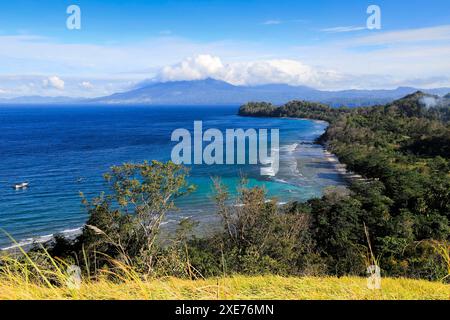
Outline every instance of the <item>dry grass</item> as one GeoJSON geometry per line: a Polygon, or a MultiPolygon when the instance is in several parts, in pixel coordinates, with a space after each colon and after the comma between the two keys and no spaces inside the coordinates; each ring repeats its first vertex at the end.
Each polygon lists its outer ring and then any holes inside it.
{"type": "MultiPolygon", "coordinates": [[[[24,259],[19,259],[6,255],[0,255],[0,300],[13,299],[47,299],[106,300],[140,300],[144,299],[167,300],[228,300],[259,300],[263,299],[272,300],[450,300],[450,285],[442,282],[433,282],[400,278],[382,278],[382,290],[368,290],[366,278],[350,277],[283,277],[271,275],[250,277],[246,276],[237,276],[192,280],[187,280],[170,277],[144,280],[145,278],[126,263],[111,259],[112,269],[98,270],[98,278],[94,280],[87,278],[82,279],[79,288],[73,289],[73,277],[67,273],[68,263],[57,258],[52,258],[44,248],[41,254],[32,258],[20,247],[24,259]]],[[[447,245],[435,246],[448,264],[450,276],[450,263],[447,245]]],[[[89,262],[85,260],[85,274],[89,274],[89,262]]]]}
{"type": "Polygon", "coordinates": [[[291,300],[314,299],[325,299],[329,300],[340,299],[362,300],[397,299],[450,299],[450,286],[445,284],[420,280],[402,279],[383,279],[381,290],[374,291],[367,289],[365,278],[348,277],[338,278],[321,278],[317,277],[289,278],[274,276],[264,276],[252,277],[236,276],[227,278],[200,280],[184,280],[173,278],[146,281],[136,280],[127,280],[122,283],[116,283],[104,280],[83,283],[79,289],[70,289],[66,287],[50,287],[43,284],[39,285],[17,279],[0,279],[0,299],[119,299],[174,299],[179,300],[196,299],[287,299],[291,300]]]}

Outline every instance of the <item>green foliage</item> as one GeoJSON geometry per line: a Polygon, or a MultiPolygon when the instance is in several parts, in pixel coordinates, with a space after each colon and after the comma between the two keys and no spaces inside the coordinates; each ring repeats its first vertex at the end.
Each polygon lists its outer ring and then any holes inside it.
{"type": "MultiPolygon", "coordinates": [[[[238,195],[233,204],[226,189],[216,180],[216,200],[224,231],[220,242],[224,266],[227,272],[251,274],[273,273],[280,274],[298,274],[306,271],[307,267],[312,270],[312,260],[305,257],[313,252],[314,244],[309,232],[309,215],[297,211],[294,207],[286,208],[279,207],[276,200],[267,200],[265,191],[260,188],[247,188],[244,180],[238,190],[238,195]]],[[[315,257],[316,270],[320,269],[317,265],[321,262],[315,257]]]]}
{"type": "MultiPolygon", "coordinates": [[[[416,245],[430,239],[446,243],[450,238],[450,127],[449,122],[450,106],[448,97],[442,98],[418,92],[383,106],[351,109],[332,109],[322,105],[292,102],[270,112],[269,116],[302,117],[329,121],[330,125],[320,141],[353,171],[367,178],[364,182],[352,183],[350,195],[339,198],[327,196],[307,202],[312,216],[313,237],[322,256],[328,258],[328,266],[332,273],[342,274],[362,272],[362,266],[358,264],[358,253],[368,243],[364,236],[363,225],[367,225],[374,250],[380,257],[380,264],[386,274],[438,279],[443,273],[443,264],[432,251],[416,245]]],[[[241,113],[250,115],[258,107],[245,105],[241,109],[241,113]]]]}
{"type": "Polygon", "coordinates": [[[186,182],[187,170],[183,167],[170,162],[164,163],[156,161],[139,164],[126,164],[112,168],[110,173],[105,175],[105,179],[110,187],[110,193],[101,195],[90,201],[83,199],[89,214],[89,218],[81,236],[75,242],[77,257],[84,257],[92,272],[103,267],[112,259],[123,262],[147,273],[155,271],[155,260],[158,250],[156,241],[160,230],[161,224],[167,212],[176,210],[174,200],[190,191],[192,187],[186,182]]]}
{"type": "Polygon", "coordinates": [[[252,102],[242,106],[239,111],[239,115],[243,116],[264,117],[281,117],[304,118],[311,118],[319,120],[329,121],[330,122],[338,118],[340,115],[348,113],[350,109],[346,108],[338,108],[340,109],[331,108],[324,104],[305,101],[292,101],[278,108],[274,107],[272,104],[264,103],[256,103],[252,102]]]}
{"type": "Polygon", "coordinates": [[[273,114],[277,109],[275,106],[270,103],[260,102],[261,103],[254,102],[250,102],[245,105],[246,106],[241,107],[239,111],[239,115],[246,116],[263,117],[272,116],[275,114],[273,114]]]}

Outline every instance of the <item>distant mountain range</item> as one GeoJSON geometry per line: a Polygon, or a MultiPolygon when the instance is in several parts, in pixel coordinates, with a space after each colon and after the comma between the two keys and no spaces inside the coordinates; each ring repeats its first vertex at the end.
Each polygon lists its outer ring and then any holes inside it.
{"type": "Polygon", "coordinates": [[[151,105],[238,105],[253,101],[264,101],[276,104],[282,104],[292,100],[305,100],[325,103],[334,106],[356,106],[382,104],[389,102],[420,90],[426,93],[442,96],[450,93],[450,88],[423,89],[408,87],[402,87],[392,90],[359,90],[323,91],[304,86],[292,86],[281,84],[274,84],[255,86],[236,86],[222,81],[210,79],[191,81],[179,81],[144,84],[140,87],[129,91],[92,99],[77,99],[62,97],[21,97],[13,99],[0,99],[0,103],[19,104],[62,104],[69,103],[74,104],[78,103],[124,105],[128,104],[151,105]]]}
{"type": "Polygon", "coordinates": [[[61,96],[56,97],[38,96],[24,96],[20,97],[6,99],[0,99],[0,104],[61,104],[76,103],[86,101],[86,99],[78,98],[73,98],[61,96]]]}

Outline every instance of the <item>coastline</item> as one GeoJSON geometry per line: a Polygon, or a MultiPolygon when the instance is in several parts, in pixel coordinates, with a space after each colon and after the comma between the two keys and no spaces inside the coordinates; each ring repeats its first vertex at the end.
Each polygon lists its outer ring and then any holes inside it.
{"type": "Polygon", "coordinates": [[[362,176],[351,171],[347,169],[347,165],[340,162],[337,156],[329,151],[324,147],[324,152],[326,156],[327,161],[334,165],[336,171],[338,171],[344,178],[350,182],[357,181],[366,181],[366,179],[362,176]]]}
{"type": "MultiPolygon", "coordinates": [[[[322,147],[323,151],[324,157],[329,164],[332,165],[334,170],[348,183],[356,181],[366,181],[366,179],[362,176],[353,172],[348,169],[346,164],[340,162],[337,156],[328,150],[326,144],[322,144],[314,142],[314,144],[322,147]]],[[[291,120],[310,121],[319,124],[326,125],[325,132],[330,124],[328,121],[315,119],[292,117],[263,117],[261,118],[274,119],[286,119],[291,120]]],[[[246,115],[240,115],[246,117],[253,117],[246,115]]]]}
{"type": "MultiPolygon", "coordinates": [[[[283,152],[288,156],[284,159],[290,168],[287,168],[284,172],[285,176],[272,179],[273,182],[292,184],[293,188],[298,187],[303,187],[312,181],[316,182],[317,177],[313,175],[319,173],[326,177],[321,182],[324,187],[329,186],[326,181],[331,182],[331,187],[335,182],[341,185],[335,178],[330,175],[336,173],[343,177],[345,176],[345,172],[334,166],[334,162],[329,159],[327,151],[324,146],[315,142],[315,139],[320,136],[329,124],[328,122],[321,120],[316,120],[304,118],[287,118],[285,119],[307,121],[325,126],[311,142],[300,140],[292,145],[288,144],[283,146],[284,148],[283,152]],[[305,171],[310,172],[311,178],[304,172],[299,172],[299,163],[304,166],[309,166],[305,171]],[[314,154],[308,160],[308,152],[314,154]],[[323,166],[325,162],[330,164],[330,167],[323,166]],[[312,169],[315,165],[318,169],[312,169]],[[294,164],[296,168],[291,168],[294,164]]],[[[17,251],[19,247],[24,248],[31,248],[32,246],[51,242],[56,235],[61,235],[69,239],[76,237],[80,234],[84,224],[75,227],[56,232],[26,238],[18,239],[16,243],[12,243],[1,248],[0,251],[17,251]]],[[[316,196],[311,196],[313,191],[309,189],[305,191],[305,197],[309,199],[316,196]]],[[[289,199],[280,201],[280,205],[293,201],[291,194],[289,199]]],[[[299,199],[299,201],[306,201],[306,199],[299,199]]]]}
{"type": "Polygon", "coordinates": [[[67,239],[72,239],[80,235],[85,225],[79,226],[81,227],[70,229],[64,230],[60,232],[46,235],[38,236],[17,241],[17,242],[6,247],[0,248],[0,252],[13,252],[20,251],[20,249],[27,251],[35,245],[50,243],[55,240],[55,236],[60,235],[67,239]]]}

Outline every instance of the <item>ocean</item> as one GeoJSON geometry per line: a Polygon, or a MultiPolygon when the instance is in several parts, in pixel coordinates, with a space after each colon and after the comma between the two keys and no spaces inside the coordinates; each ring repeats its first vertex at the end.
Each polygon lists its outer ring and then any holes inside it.
{"type": "MultiPolygon", "coordinates": [[[[129,162],[140,162],[154,159],[164,161],[169,160],[172,148],[177,142],[171,142],[171,132],[179,127],[193,131],[194,121],[202,120],[204,129],[215,128],[221,130],[241,128],[268,129],[280,129],[280,170],[275,177],[262,177],[258,165],[192,165],[189,180],[198,187],[194,193],[177,201],[178,211],[168,215],[166,223],[174,223],[184,217],[190,217],[206,226],[216,218],[212,196],[212,177],[220,177],[233,193],[242,174],[248,178],[250,186],[263,186],[270,197],[276,198],[278,202],[301,201],[320,196],[326,187],[344,185],[344,179],[327,160],[322,147],[313,143],[324,131],[327,123],[306,120],[237,117],[238,106],[160,106],[53,106],[0,106],[0,228],[7,232],[22,245],[49,240],[53,234],[73,235],[78,232],[87,219],[87,213],[81,202],[80,191],[90,200],[107,189],[102,176],[111,166],[129,162]],[[31,183],[26,190],[14,190],[14,185],[25,181],[31,183]]],[[[4,233],[0,230],[0,248],[7,248],[14,245],[4,233]]]]}

